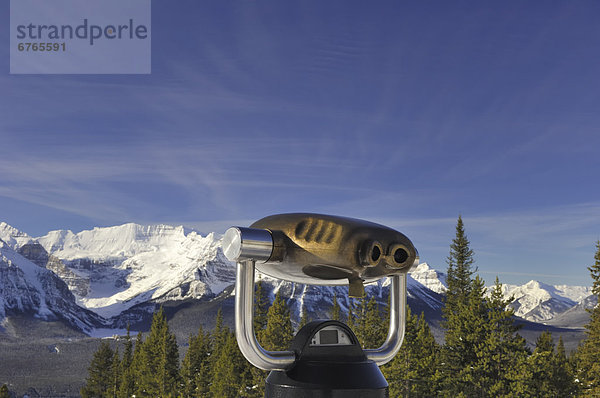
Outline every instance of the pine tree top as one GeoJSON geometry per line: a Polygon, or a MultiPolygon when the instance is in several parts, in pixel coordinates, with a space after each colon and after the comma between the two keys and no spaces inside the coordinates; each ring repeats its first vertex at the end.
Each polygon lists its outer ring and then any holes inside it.
{"type": "Polygon", "coordinates": [[[598,297],[600,297],[600,239],[596,243],[596,252],[594,257],[595,261],[594,265],[588,267],[589,272],[590,271],[593,282],[592,289],[592,293],[598,297]]]}
{"type": "Polygon", "coordinates": [[[457,221],[455,237],[450,247],[450,254],[447,258],[447,263],[451,266],[459,267],[464,266],[470,270],[470,267],[473,263],[473,251],[469,248],[470,242],[465,232],[464,225],[460,214],[457,221]]]}
{"type": "Polygon", "coordinates": [[[456,234],[450,246],[450,252],[447,261],[448,265],[447,276],[447,284],[446,301],[448,309],[452,311],[453,301],[460,302],[465,300],[469,295],[472,288],[473,276],[472,264],[474,263],[473,252],[470,248],[470,243],[465,232],[462,218],[459,214],[456,227],[456,234]]]}
{"type": "Polygon", "coordinates": [[[554,353],[554,344],[551,332],[543,331],[538,337],[536,341],[536,345],[535,350],[536,353],[547,352],[554,353]]]}

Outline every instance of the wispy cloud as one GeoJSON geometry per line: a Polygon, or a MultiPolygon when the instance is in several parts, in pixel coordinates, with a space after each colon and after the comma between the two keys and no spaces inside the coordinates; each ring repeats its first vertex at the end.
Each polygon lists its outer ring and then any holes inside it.
{"type": "MultiPolygon", "coordinates": [[[[184,145],[164,139],[138,143],[109,144],[94,144],[82,151],[82,142],[65,142],[58,145],[35,148],[30,152],[4,151],[0,161],[0,195],[72,212],[98,220],[108,218],[107,223],[120,218],[128,219],[140,217],[140,210],[147,212],[167,206],[179,206],[181,203],[170,203],[163,197],[177,194],[187,205],[199,219],[218,216],[224,218],[237,215],[244,200],[244,191],[251,190],[258,191],[355,192],[360,190],[344,181],[337,181],[329,177],[331,168],[335,166],[335,173],[343,173],[343,168],[358,170],[360,166],[334,157],[321,155],[314,156],[312,151],[298,148],[291,155],[288,148],[295,143],[287,139],[241,142],[236,138],[225,137],[221,140],[186,139],[184,145]],[[273,155],[253,159],[254,151],[273,155]],[[148,197],[158,190],[166,191],[162,197],[148,197]],[[137,191],[136,186],[145,188],[137,191]]],[[[310,139],[298,146],[310,148],[310,139]]]]}

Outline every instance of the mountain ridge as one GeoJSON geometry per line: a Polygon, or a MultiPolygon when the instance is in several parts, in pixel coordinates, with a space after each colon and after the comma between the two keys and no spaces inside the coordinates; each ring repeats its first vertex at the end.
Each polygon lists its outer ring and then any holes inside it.
{"type": "MultiPolygon", "coordinates": [[[[31,263],[51,271],[66,284],[79,306],[96,314],[105,326],[122,327],[124,320],[148,307],[151,312],[151,303],[197,299],[210,300],[222,293],[235,282],[234,265],[224,257],[221,248],[221,238],[213,232],[203,236],[182,226],[125,224],[111,227],[100,227],[75,233],[69,230],[50,231],[45,236],[34,238],[3,222],[0,225],[0,237],[10,249],[29,259],[31,263]]],[[[512,305],[516,315],[530,321],[546,323],[565,311],[571,310],[592,295],[588,287],[553,286],[534,280],[523,285],[503,285],[503,294],[516,297],[512,305]]],[[[283,288],[289,295],[293,313],[298,317],[304,308],[324,316],[318,306],[329,305],[336,295],[344,311],[348,308],[347,288],[342,286],[319,288],[282,281],[262,276],[272,294],[283,288]]],[[[439,312],[446,287],[445,274],[423,262],[408,275],[409,303],[429,313],[439,312]]],[[[387,281],[367,285],[367,291],[385,305],[387,281]]]]}

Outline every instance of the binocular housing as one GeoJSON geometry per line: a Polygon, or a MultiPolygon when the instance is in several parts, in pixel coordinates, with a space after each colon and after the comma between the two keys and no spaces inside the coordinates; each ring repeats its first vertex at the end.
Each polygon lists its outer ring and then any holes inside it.
{"type": "Polygon", "coordinates": [[[227,258],[233,261],[254,260],[259,271],[275,278],[294,282],[317,285],[341,285],[348,284],[350,296],[358,297],[364,294],[364,283],[372,282],[387,276],[406,273],[419,262],[418,253],[410,240],[403,234],[388,227],[367,221],[336,216],[304,213],[293,213],[268,216],[253,223],[249,228],[233,227],[226,231],[223,242],[223,249],[227,258]]]}

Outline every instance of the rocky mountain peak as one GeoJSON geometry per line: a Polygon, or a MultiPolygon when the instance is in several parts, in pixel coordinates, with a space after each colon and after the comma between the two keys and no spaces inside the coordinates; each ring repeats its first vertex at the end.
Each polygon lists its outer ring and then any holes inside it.
{"type": "Polygon", "coordinates": [[[34,240],[27,234],[13,227],[5,222],[0,222],[0,239],[2,240],[9,246],[14,250],[16,250],[20,247],[34,240]]]}

